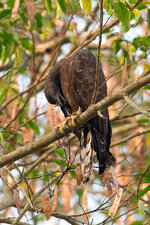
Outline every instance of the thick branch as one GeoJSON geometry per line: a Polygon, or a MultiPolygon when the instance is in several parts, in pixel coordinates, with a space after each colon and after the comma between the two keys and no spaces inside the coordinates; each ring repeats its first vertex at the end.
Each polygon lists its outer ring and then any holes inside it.
{"type": "Polygon", "coordinates": [[[129,95],[134,92],[141,88],[147,84],[150,83],[150,74],[150,70],[145,74],[149,74],[149,75],[145,76],[144,76],[133,82],[121,90],[113,93],[112,94],[96,104],[89,107],[85,112],[80,115],[79,116],[76,121],[76,127],[69,122],[68,127],[67,124],[64,128],[64,132],[62,134],[58,129],[51,133],[42,137],[40,140],[29,143],[22,147],[17,148],[16,150],[1,157],[0,158],[0,167],[1,167],[8,164],[13,162],[36,151],[54,142],[67,135],[77,128],[81,127],[82,125],[88,123],[86,122],[95,116],[96,116],[98,111],[100,110],[101,111],[105,109],[116,102],[124,98],[123,95],[125,94],[129,95]]]}

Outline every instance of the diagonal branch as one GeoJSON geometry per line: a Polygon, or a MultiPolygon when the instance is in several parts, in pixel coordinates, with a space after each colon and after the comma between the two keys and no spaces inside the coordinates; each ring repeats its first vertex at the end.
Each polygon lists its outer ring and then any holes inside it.
{"type": "Polygon", "coordinates": [[[139,106],[134,102],[126,95],[123,95],[123,97],[125,100],[130,106],[138,111],[143,114],[148,118],[150,118],[150,112],[149,112],[143,108],[139,106]]]}
{"type": "Polygon", "coordinates": [[[64,132],[62,132],[58,129],[51,133],[42,137],[40,140],[32,142],[27,144],[22,147],[17,148],[16,150],[5,155],[1,157],[0,158],[0,168],[3,166],[13,162],[21,158],[39,150],[40,149],[58,140],[67,135],[76,129],[81,127],[82,125],[87,123],[90,119],[97,115],[97,113],[99,110],[101,111],[105,109],[116,102],[124,98],[124,93],[128,95],[138,90],[144,86],[150,83],[150,70],[145,73],[145,76],[142,77],[128,85],[124,88],[120,90],[113,93],[105,98],[101,101],[96,104],[90,106],[86,111],[79,115],[76,121],[76,126],[72,125],[70,120],[68,124],[66,123],[65,127],[62,123],[62,126],[64,130],[64,132]]]}

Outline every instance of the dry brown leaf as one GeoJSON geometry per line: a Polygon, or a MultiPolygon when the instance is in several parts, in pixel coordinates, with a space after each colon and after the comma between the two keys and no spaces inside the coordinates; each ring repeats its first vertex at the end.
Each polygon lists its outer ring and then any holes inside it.
{"type": "Polygon", "coordinates": [[[119,190],[119,199],[116,194],[113,204],[108,213],[109,216],[114,217],[115,216],[119,206],[119,202],[120,203],[123,192],[123,190],[121,187],[119,190]]]}
{"type": "Polygon", "coordinates": [[[107,188],[109,193],[113,192],[112,191],[111,185],[110,184],[109,175],[107,171],[108,170],[106,170],[103,175],[102,177],[102,181],[103,181],[105,187],[105,184],[107,184],[107,188]]]}
{"type": "Polygon", "coordinates": [[[28,62],[29,71],[31,75],[32,79],[34,79],[34,74],[35,76],[34,69],[34,62],[33,58],[30,58],[28,62]]]}
{"type": "Polygon", "coordinates": [[[57,184],[54,189],[54,198],[53,202],[52,211],[54,211],[57,205],[57,191],[58,189],[57,184]]]}
{"type": "Polygon", "coordinates": [[[34,133],[33,129],[30,128],[28,129],[25,127],[22,128],[23,132],[23,140],[24,144],[29,142],[33,140],[34,134],[34,133]]]}
{"type": "Polygon", "coordinates": [[[53,131],[58,124],[56,111],[55,110],[55,106],[51,104],[47,104],[47,115],[50,125],[50,126],[52,130],[53,131]]]}
{"type": "Polygon", "coordinates": [[[89,212],[88,211],[88,204],[87,191],[87,185],[84,189],[82,199],[82,206],[85,213],[89,212]]]}
{"type": "Polygon", "coordinates": [[[28,12],[28,16],[31,21],[33,21],[34,17],[34,0],[25,0],[26,7],[28,12]]]}
{"type": "Polygon", "coordinates": [[[121,83],[121,87],[124,87],[126,75],[127,73],[127,58],[125,58],[125,64],[123,68],[122,78],[121,83]]]}
{"type": "MultiPolygon", "coordinates": [[[[89,211],[88,208],[88,204],[87,191],[87,185],[84,189],[82,199],[82,206],[84,213],[87,213],[89,211]]],[[[90,214],[86,214],[84,217],[84,222],[86,223],[88,219],[88,215],[90,214]]]]}
{"type": "Polygon", "coordinates": [[[12,19],[16,19],[17,14],[19,5],[20,4],[20,0],[15,0],[15,2],[12,10],[12,14],[11,15],[12,19]]]}
{"type": "Polygon", "coordinates": [[[118,198],[119,198],[119,190],[117,177],[114,169],[112,165],[111,168],[111,170],[114,184],[118,198]]]}
{"type": "Polygon", "coordinates": [[[64,208],[66,212],[69,212],[70,210],[70,202],[71,196],[72,194],[68,184],[68,179],[67,176],[64,180],[64,181],[62,185],[62,194],[64,201],[64,208]]]}
{"type": "Polygon", "coordinates": [[[16,187],[13,191],[13,196],[15,201],[18,214],[20,215],[21,209],[21,201],[19,196],[19,192],[17,188],[16,187]]]}
{"type": "Polygon", "coordinates": [[[43,210],[46,217],[46,221],[47,220],[50,218],[51,214],[51,204],[50,195],[49,194],[45,194],[43,197],[43,210]]]}
{"type": "Polygon", "coordinates": [[[78,166],[77,165],[76,170],[77,184],[78,185],[80,185],[82,182],[83,178],[81,170],[82,169],[78,166]]]}

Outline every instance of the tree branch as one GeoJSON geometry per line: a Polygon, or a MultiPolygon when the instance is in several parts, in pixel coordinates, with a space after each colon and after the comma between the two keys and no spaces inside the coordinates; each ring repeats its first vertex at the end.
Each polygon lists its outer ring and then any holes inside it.
{"type": "Polygon", "coordinates": [[[105,109],[116,102],[124,98],[124,94],[130,95],[132,93],[136,91],[144,86],[149,83],[150,83],[150,70],[145,73],[149,75],[144,76],[133,82],[121,90],[113,93],[105,98],[101,101],[94,105],[91,105],[86,111],[79,115],[76,121],[76,126],[72,125],[70,120],[67,126],[67,123],[64,127],[64,122],[62,125],[64,131],[63,133],[58,129],[51,133],[42,137],[40,140],[29,143],[22,147],[17,148],[16,150],[5,155],[1,157],[0,158],[0,167],[1,167],[8,164],[13,162],[38,150],[54,142],[67,135],[76,129],[87,123],[90,119],[97,115],[97,113],[99,110],[101,111],[105,109]]]}
{"type": "Polygon", "coordinates": [[[150,113],[146,110],[139,106],[134,102],[126,95],[123,95],[123,97],[125,100],[130,106],[138,111],[143,114],[148,118],[150,118],[150,113]]]}

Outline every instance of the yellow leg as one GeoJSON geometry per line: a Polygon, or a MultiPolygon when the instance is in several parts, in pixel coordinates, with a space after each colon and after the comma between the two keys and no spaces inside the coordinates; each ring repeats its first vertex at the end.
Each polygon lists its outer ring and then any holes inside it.
{"type": "Polygon", "coordinates": [[[60,124],[61,125],[56,126],[56,129],[59,129],[61,133],[64,133],[64,128],[67,126],[65,125],[69,126],[69,121],[71,121],[72,126],[75,127],[76,125],[76,121],[77,117],[81,114],[81,108],[79,107],[78,111],[72,114],[71,116],[67,117],[65,121],[60,124]]]}

